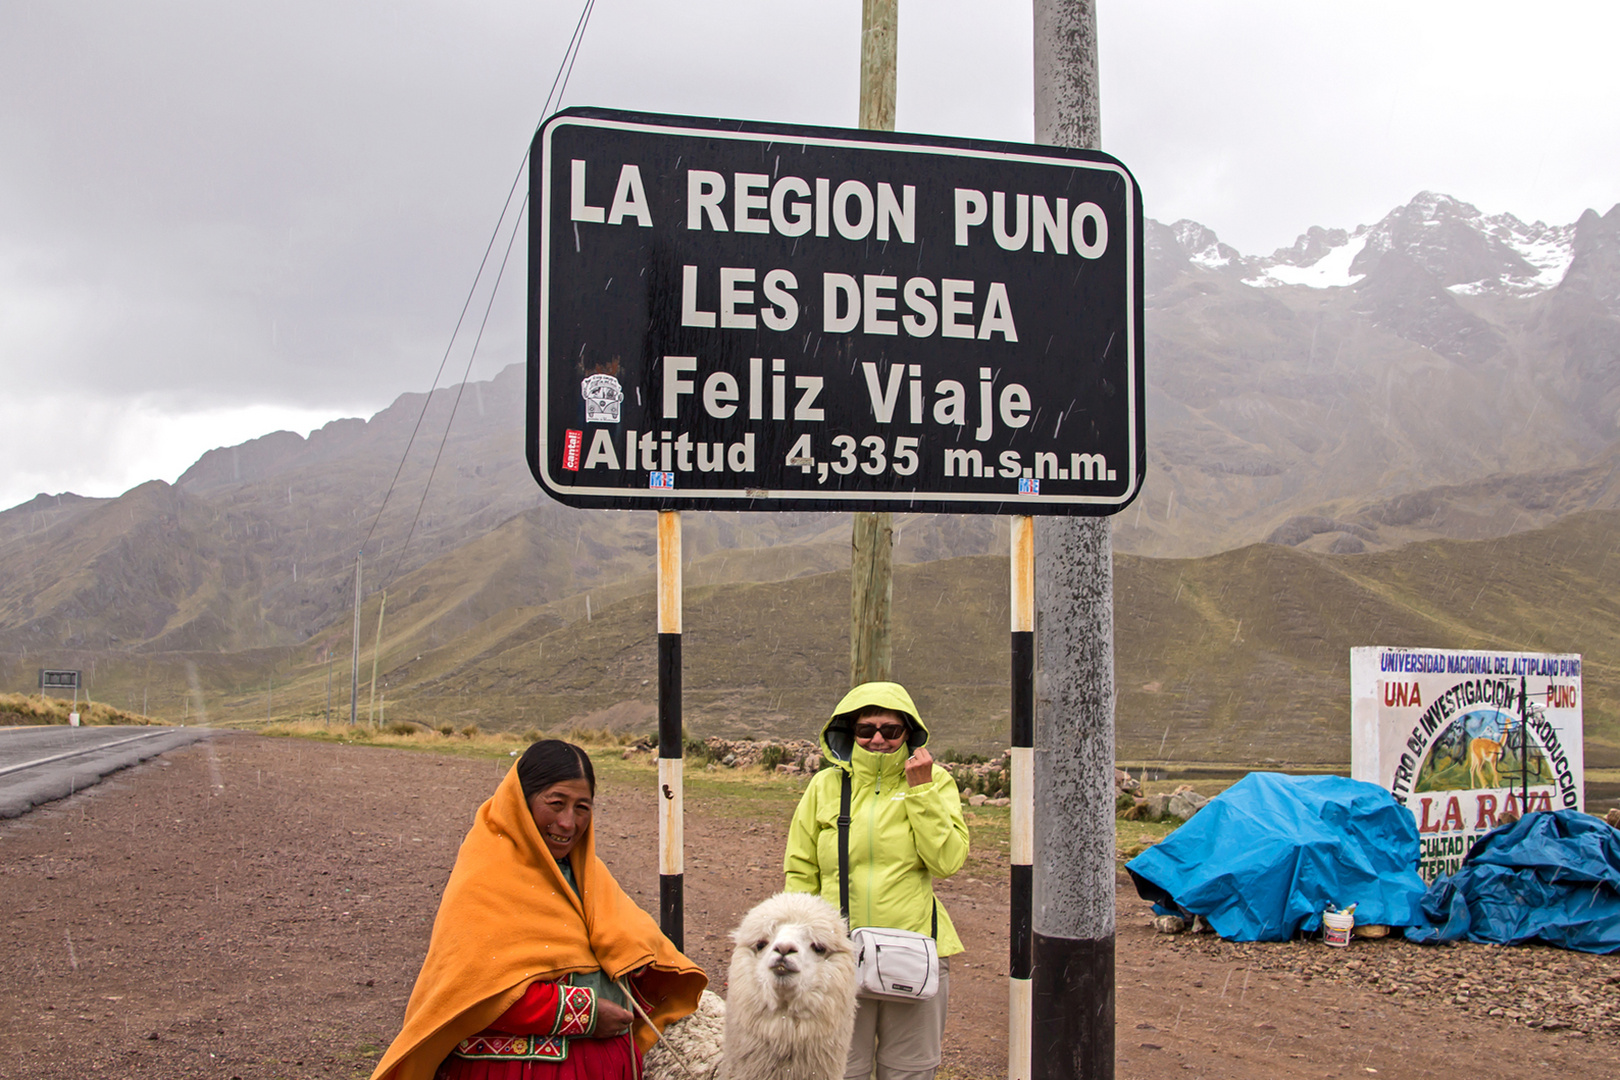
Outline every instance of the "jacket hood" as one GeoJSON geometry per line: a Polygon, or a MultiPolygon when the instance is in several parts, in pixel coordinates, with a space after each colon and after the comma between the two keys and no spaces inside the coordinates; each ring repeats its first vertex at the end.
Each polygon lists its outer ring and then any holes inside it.
{"type": "Polygon", "coordinates": [[[905,717],[909,729],[906,741],[907,750],[912,753],[928,742],[929,734],[910,695],[902,685],[892,682],[868,682],[854,687],[841,699],[821,733],[821,744],[828,758],[842,767],[849,767],[855,745],[853,731],[856,713],[869,706],[878,706],[905,717]]]}

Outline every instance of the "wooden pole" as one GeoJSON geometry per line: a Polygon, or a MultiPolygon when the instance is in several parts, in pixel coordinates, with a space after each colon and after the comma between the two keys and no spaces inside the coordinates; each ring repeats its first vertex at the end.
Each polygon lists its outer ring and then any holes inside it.
{"type": "Polygon", "coordinates": [[[386,589],[381,595],[374,646],[373,661],[370,684],[370,704],[368,708],[368,722],[376,724],[375,709],[377,699],[376,688],[383,622],[386,605],[386,589]]]}
{"type": "Polygon", "coordinates": [[[898,0],[863,0],[862,13],[861,86],[859,126],[863,129],[893,131],[895,126],[897,23],[898,0]]]}
{"type": "Polygon", "coordinates": [[[684,948],[684,816],[681,641],[682,625],[682,575],[681,520],[679,511],[657,511],[658,733],[660,928],[679,950],[684,948]]]}
{"type": "Polygon", "coordinates": [[[890,629],[890,614],[892,603],[892,515],[888,513],[857,513],[853,515],[852,540],[850,686],[872,681],[889,681],[892,670],[892,653],[890,629]]]}
{"type": "MultiPolygon", "coordinates": [[[[889,681],[892,671],[890,612],[892,604],[892,514],[884,513],[855,513],[852,528],[850,675],[851,686],[870,681],[889,681]]],[[[859,124],[862,129],[893,131],[895,122],[897,23],[898,0],[863,0],[859,124]]]]}
{"type": "Polygon", "coordinates": [[[362,591],[362,562],[363,552],[358,552],[356,558],[352,661],[351,670],[351,706],[350,723],[353,727],[357,722],[358,684],[360,652],[360,637],[361,631],[360,614],[362,591]]]}

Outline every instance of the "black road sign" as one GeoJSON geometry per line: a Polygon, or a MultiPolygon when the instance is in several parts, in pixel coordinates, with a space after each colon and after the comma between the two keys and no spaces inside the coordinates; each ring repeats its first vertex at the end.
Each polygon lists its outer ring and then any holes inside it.
{"type": "Polygon", "coordinates": [[[1138,494],[1145,469],[1142,315],[1143,223],[1140,195],[1132,175],[1111,156],[1089,151],[872,132],[572,109],[547,119],[531,147],[528,454],[533,475],[553,498],[582,507],[861,510],[1102,515],[1118,512],[1138,494]]]}
{"type": "Polygon", "coordinates": [[[42,692],[49,689],[56,689],[69,690],[81,688],[81,670],[39,669],[39,687],[42,692]]]}

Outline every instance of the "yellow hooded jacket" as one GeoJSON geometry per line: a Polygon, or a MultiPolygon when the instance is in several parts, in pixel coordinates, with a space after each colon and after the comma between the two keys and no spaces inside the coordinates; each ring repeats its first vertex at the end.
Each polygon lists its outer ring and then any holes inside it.
{"type": "Polygon", "coordinates": [[[938,955],[949,956],[964,950],[946,910],[933,896],[932,881],[953,876],[964,864],[970,845],[956,782],[946,770],[935,763],[930,782],[911,788],[904,773],[904,761],[930,737],[908,692],[897,683],[877,682],[858,685],[841,700],[821,734],[822,750],[834,767],[822,770],[810,781],[791,822],[784,862],[786,891],[817,893],[836,907],[840,901],[838,833],[842,772],[852,776],[851,824],[849,834],[849,919],[851,928],[866,926],[891,927],[929,934],[937,911],[938,955]],[[873,754],[854,743],[854,714],[868,705],[877,705],[910,718],[912,730],[906,744],[887,754],[873,754]]]}

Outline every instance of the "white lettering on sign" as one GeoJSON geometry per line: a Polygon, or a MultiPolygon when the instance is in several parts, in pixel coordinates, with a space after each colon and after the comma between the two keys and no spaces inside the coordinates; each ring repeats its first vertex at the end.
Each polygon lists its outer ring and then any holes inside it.
{"type": "Polygon", "coordinates": [[[607,225],[620,225],[626,216],[635,216],[639,227],[652,228],[653,222],[639,168],[633,164],[626,164],[621,167],[620,176],[607,217],[607,225]]]}
{"type": "MultiPolygon", "coordinates": [[[[933,386],[934,402],[930,411],[923,364],[892,364],[884,371],[873,361],[862,361],[859,367],[874,421],[882,426],[895,422],[904,402],[905,420],[914,425],[932,421],[935,425],[965,427],[969,421],[966,390],[958,380],[941,379],[933,386]]],[[[662,359],[661,417],[667,420],[687,420],[689,399],[710,418],[724,420],[736,415],[745,392],[735,375],[721,369],[698,375],[702,363],[698,357],[666,355],[662,359]]],[[[826,421],[825,407],[820,403],[827,386],[825,375],[790,372],[785,358],[773,358],[767,383],[762,358],[751,358],[746,391],[752,419],[762,419],[763,403],[768,392],[771,420],[818,423],[826,421]]],[[[972,433],[975,442],[989,441],[999,425],[1016,431],[1031,422],[1032,398],[1027,386],[1011,381],[997,389],[992,368],[979,368],[978,416],[972,433]]],[[[1102,455],[1072,454],[1069,469],[1058,469],[1056,454],[1047,454],[1052,464],[1037,475],[1044,479],[1102,479],[1108,474],[1102,455]]]]}
{"type": "Polygon", "coordinates": [[[608,429],[596,429],[583,469],[587,471],[597,468],[632,471],[690,472],[695,471],[752,473],[756,468],[754,433],[745,433],[741,441],[731,443],[694,441],[689,432],[642,432],[627,430],[624,434],[624,458],[620,460],[608,429]]]}
{"type": "Polygon", "coordinates": [[[580,159],[572,159],[570,177],[570,218],[576,222],[622,224],[625,218],[633,216],[640,227],[653,227],[653,221],[639,166],[629,163],[621,165],[610,208],[589,204],[587,196],[587,161],[580,159]]]}
{"type": "Polygon", "coordinates": [[[605,218],[604,207],[588,205],[586,201],[586,176],[587,162],[580,159],[573,159],[571,163],[570,208],[571,220],[578,222],[602,222],[605,218]]]}
{"type": "Polygon", "coordinates": [[[720,327],[731,329],[754,329],[756,325],[755,315],[750,312],[737,311],[739,305],[752,305],[754,301],[754,290],[741,287],[754,282],[755,271],[751,268],[741,268],[723,267],[720,272],[720,327]]]}
{"type": "Polygon", "coordinates": [[[938,288],[928,278],[908,278],[899,298],[893,295],[899,279],[889,275],[863,275],[859,282],[853,275],[826,271],[823,276],[823,330],[827,333],[851,333],[859,327],[866,334],[894,336],[902,325],[910,337],[929,337],[937,330],[944,337],[987,340],[996,334],[1009,343],[1019,341],[1006,284],[992,281],[987,288],[982,319],[974,326],[975,281],[942,278],[938,288]],[[886,314],[897,310],[897,299],[904,302],[909,312],[897,321],[886,314]],[[941,298],[938,309],[931,300],[936,294],[941,298]]]}
{"type": "MultiPolygon", "coordinates": [[[[764,276],[762,290],[767,306],[756,312],[748,309],[756,304],[754,289],[745,287],[755,283],[756,269],[743,267],[721,267],[718,273],[718,324],[721,328],[753,330],[756,326],[756,317],[773,331],[790,330],[798,320],[799,306],[791,290],[797,289],[797,280],[790,270],[771,269],[764,276]]],[[[717,310],[701,308],[699,269],[696,265],[682,265],[681,326],[712,328],[717,325],[717,310]]]]}
{"type": "Polygon", "coordinates": [[[1012,195],[1010,226],[1008,195],[1001,191],[992,192],[987,202],[984,192],[972,189],[956,188],[954,196],[954,237],[956,246],[969,247],[973,229],[981,227],[989,220],[994,241],[1002,250],[1019,251],[1029,245],[1035,253],[1044,252],[1048,243],[1057,254],[1068,254],[1071,239],[1073,252],[1086,259],[1099,259],[1108,248],[1108,231],[1104,211],[1094,202],[1083,202],[1069,212],[1067,198],[1058,198],[1049,203],[1045,196],[1019,193],[1012,195]]]}
{"type": "MultiPolygon", "coordinates": [[[[687,174],[687,229],[800,237],[814,228],[816,236],[827,237],[834,231],[845,240],[862,240],[872,236],[881,241],[915,242],[916,216],[916,185],[901,185],[897,194],[894,184],[878,182],[875,189],[862,180],[846,179],[834,186],[830,178],[815,178],[813,189],[803,177],[783,176],[774,181],[764,173],[733,173],[731,179],[731,218],[728,223],[725,206],[729,182],[722,173],[691,168],[687,174]]],[[[575,220],[602,221],[601,216],[575,220]]],[[[581,171],[584,163],[575,161],[581,171]]]]}

